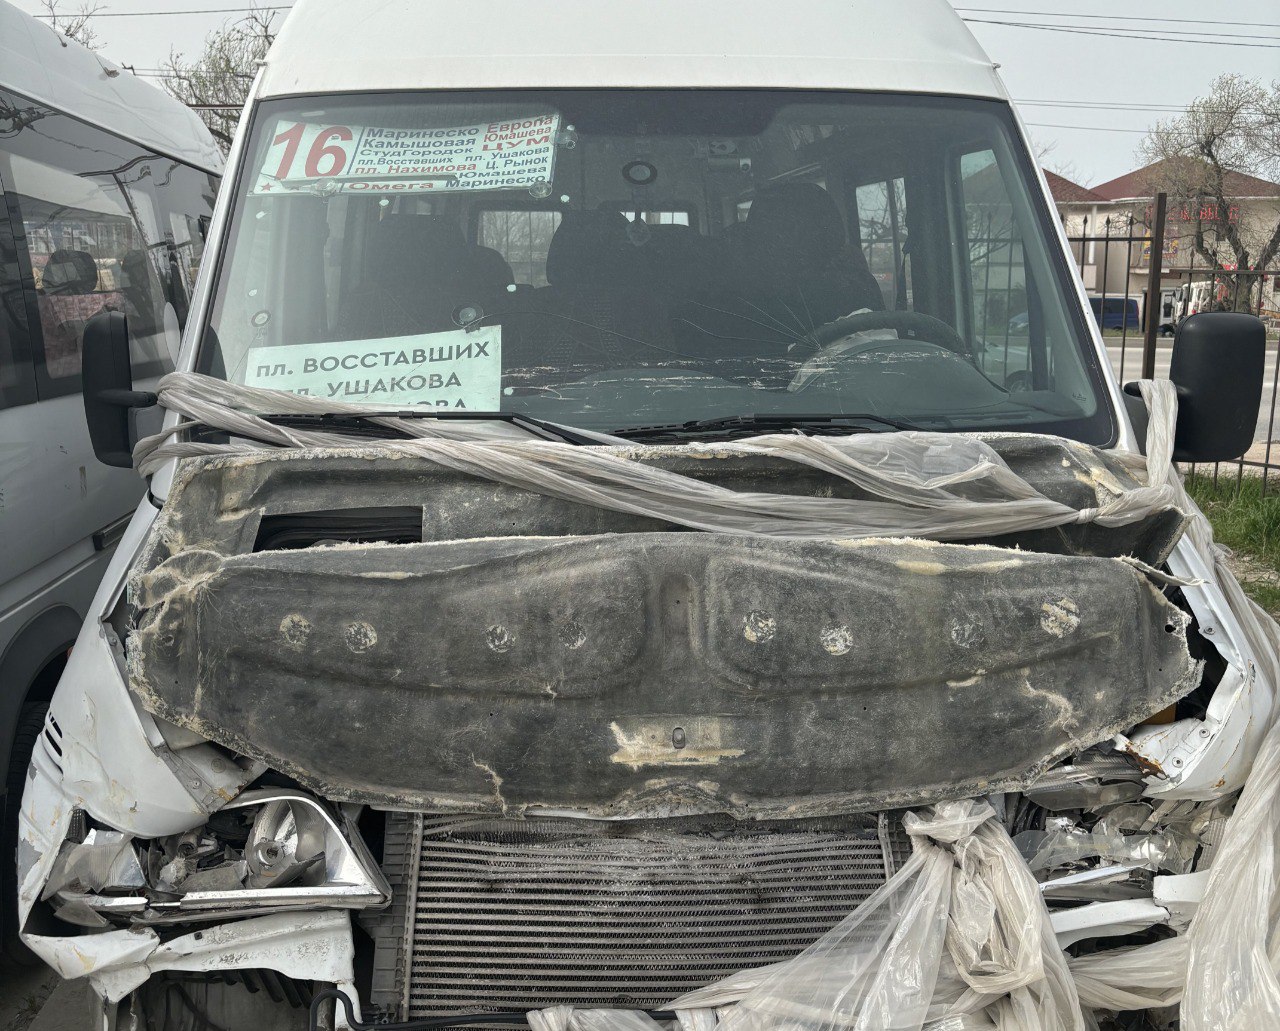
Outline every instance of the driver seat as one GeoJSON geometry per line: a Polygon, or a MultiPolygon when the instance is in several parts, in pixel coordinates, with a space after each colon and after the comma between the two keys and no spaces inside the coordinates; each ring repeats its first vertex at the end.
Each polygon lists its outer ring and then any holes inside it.
{"type": "Polygon", "coordinates": [[[814,183],[788,183],[762,190],[753,201],[748,219],[723,236],[725,273],[718,288],[691,299],[676,312],[673,327],[682,346],[693,353],[720,359],[747,359],[753,364],[770,359],[784,359],[791,345],[823,325],[860,309],[883,310],[882,294],[860,247],[848,243],[844,221],[836,204],[826,190],[814,183]]]}

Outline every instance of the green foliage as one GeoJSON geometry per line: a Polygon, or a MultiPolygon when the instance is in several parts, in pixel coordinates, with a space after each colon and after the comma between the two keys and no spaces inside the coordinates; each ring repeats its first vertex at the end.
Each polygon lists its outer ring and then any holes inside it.
{"type": "Polygon", "coordinates": [[[1233,564],[1244,588],[1253,599],[1274,615],[1280,614],[1280,478],[1269,476],[1265,495],[1260,475],[1245,475],[1237,485],[1235,469],[1224,465],[1215,486],[1212,475],[1199,474],[1186,477],[1186,488],[1212,524],[1216,541],[1235,552],[1233,564]]]}

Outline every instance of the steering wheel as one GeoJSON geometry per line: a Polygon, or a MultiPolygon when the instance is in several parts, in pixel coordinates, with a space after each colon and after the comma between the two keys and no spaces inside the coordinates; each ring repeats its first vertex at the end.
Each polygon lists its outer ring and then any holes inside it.
{"type": "Polygon", "coordinates": [[[914,332],[926,341],[940,345],[971,361],[973,354],[954,328],[937,318],[927,314],[911,311],[869,311],[848,315],[821,326],[808,335],[798,346],[811,346],[815,354],[827,346],[855,333],[879,329],[894,329],[901,335],[909,331],[914,332]]]}

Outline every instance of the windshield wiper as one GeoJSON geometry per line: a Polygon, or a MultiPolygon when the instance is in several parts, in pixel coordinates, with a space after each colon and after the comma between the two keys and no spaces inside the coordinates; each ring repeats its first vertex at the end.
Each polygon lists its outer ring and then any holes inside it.
{"type": "Polygon", "coordinates": [[[328,431],[338,429],[376,438],[402,438],[408,436],[394,429],[369,421],[374,418],[431,419],[455,421],[499,421],[511,423],[542,439],[559,441],[579,445],[596,445],[607,441],[590,433],[517,412],[489,412],[465,410],[438,411],[434,410],[409,409],[388,411],[371,411],[368,415],[344,413],[308,415],[300,414],[264,415],[267,421],[292,428],[328,431]]]}
{"type": "Polygon", "coordinates": [[[793,429],[812,434],[826,434],[856,432],[885,432],[895,430],[915,430],[921,427],[904,421],[872,414],[809,414],[770,413],[766,414],[744,414],[703,419],[674,424],[620,428],[610,432],[615,436],[632,439],[639,439],[668,436],[677,437],[702,435],[770,432],[793,429]]]}

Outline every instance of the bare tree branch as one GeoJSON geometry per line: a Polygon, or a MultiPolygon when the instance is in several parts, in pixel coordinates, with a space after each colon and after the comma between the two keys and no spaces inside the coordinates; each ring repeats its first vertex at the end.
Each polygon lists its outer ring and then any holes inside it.
{"type": "MultiPolygon", "coordinates": [[[[1139,157],[1154,167],[1147,189],[1169,193],[1172,210],[1187,210],[1192,225],[1190,234],[1195,252],[1210,269],[1230,275],[1232,270],[1265,269],[1280,252],[1280,204],[1241,204],[1231,181],[1233,172],[1275,182],[1280,175],[1280,80],[1267,85],[1235,74],[1224,74],[1212,83],[1209,93],[1193,102],[1182,116],[1157,123],[1139,149],[1139,157]]],[[[1248,283],[1236,283],[1247,299],[1248,283]]],[[[1256,277],[1239,276],[1241,280],[1253,281],[1256,277]]]]}
{"type": "Polygon", "coordinates": [[[225,152],[229,150],[240,115],[240,108],[245,102],[259,63],[265,56],[275,37],[274,22],[276,12],[253,10],[242,18],[228,23],[207,35],[201,54],[189,60],[179,52],[173,51],[162,66],[161,82],[171,95],[189,105],[234,105],[230,110],[198,110],[199,116],[225,152]]]}
{"type": "Polygon", "coordinates": [[[102,45],[98,40],[96,33],[90,23],[93,16],[105,10],[106,4],[84,1],[75,13],[64,13],[59,9],[61,0],[42,0],[42,4],[53,28],[65,37],[91,50],[100,50],[102,45]]]}

